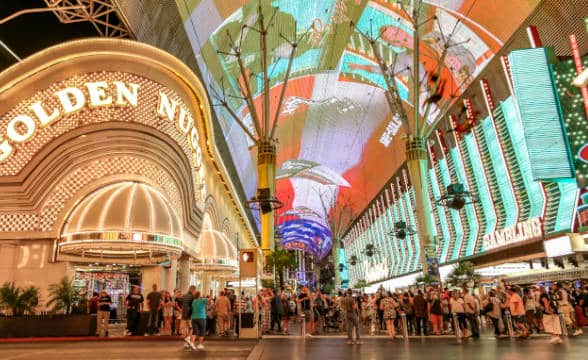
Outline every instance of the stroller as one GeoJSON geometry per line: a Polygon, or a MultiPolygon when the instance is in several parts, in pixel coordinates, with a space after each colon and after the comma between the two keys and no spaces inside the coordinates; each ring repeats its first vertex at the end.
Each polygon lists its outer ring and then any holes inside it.
{"type": "Polygon", "coordinates": [[[341,311],[337,309],[330,309],[325,315],[325,332],[328,333],[329,331],[333,331],[337,332],[340,330],[341,326],[342,317],[341,315],[341,311]]]}

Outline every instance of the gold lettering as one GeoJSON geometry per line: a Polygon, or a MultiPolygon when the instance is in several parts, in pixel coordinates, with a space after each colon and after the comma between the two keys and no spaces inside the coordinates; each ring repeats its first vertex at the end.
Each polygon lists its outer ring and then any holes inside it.
{"type": "Polygon", "coordinates": [[[8,158],[12,153],[13,151],[13,146],[5,139],[3,139],[0,143],[0,162],[2,162],[8,158]]]}
{"type": "Polygon", "coordinates": [[[167,117],[170,121],[174,121],[177,103],[174,99],[170,100],[166,94],[160,91],[159,94],[159,98],[158,109],[157,111],[159,116],[163,117],[167,117]]]}
{"type": "Polygon", "coordinates": [[[202,164],[202,151],[200,147],[198,147],[195,149],[195,153],[193,154],[194,158],[194,164],[197,169],[201,169],[200,168],[202,164]]]}
{"type": "Polygon", "coordinates": [[[86,100],[84,95],[82,91],[78,89],[73,87],[69,87],[54,93],[59,99],[65,114],[66,115],[74,113],[80,110],[85,106],[86,100]]]}
{"type": "Polygon", "coordinates": [[[25,115],[19,115],[14,118],[8,123],[7,128],[7,134],[8,138],[15,142],[20,143],[28,141],[35,133],[36,129],[36,124],[34,120],[29,116],[25,115]],[[19,126],[25,128],[24,134],[19,131],[19,126]]]}
{"type": "Polygon", "coordinates": [[[108,84],[104,80],[100,82],[90,82],[84,84],[88,90],[90,101],[90,107],[96,107],[107,106],[112,104],[112,97],[107,95],[106,90],[108,90],[108,84]]]}
{"type": "Polygon", "coordinates": [[[54,108],[51,114],[52,115],[48,115],[41,101],[36,101],[38,102],[33,103],[29,108],[33,111],[39,120],[41,125],[41,129],[58,119],[60,113],[58,109],[54,108]]]}
{"type": "Polygon", "coordinates": [[[190,141],[192,149],[195,149],[199,147],[199,135],[196,126],[193,126],[190,132],[190,141]]]}
{"type": "Polygon", "coordinates": [[[186,135],[194,123],[192,118],[184,107],[180,107],[180,113],[179,118],[176,124],[178,129],[179,130],[186,135]]]}
{"type": "Polygon", "coordinates": [[[138,96],[139,84],[131,83],[126,84],[120,81],[112,81],[116,88],[117,94],[115,105],[120,106],[124,106],[129,104],[135,108],[138,104],[138,96]]]}
{"type": "Polygon", "coordinates": [[[531,222],[534,236],[539,237],[543,235],[543,228],[541,220],[538,218],[533,218],[531,222]]]}

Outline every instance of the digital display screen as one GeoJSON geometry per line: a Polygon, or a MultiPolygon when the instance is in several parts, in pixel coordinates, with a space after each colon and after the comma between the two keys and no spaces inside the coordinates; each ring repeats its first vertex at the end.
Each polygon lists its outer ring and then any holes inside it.
{"type": "MultiPolygon", "coordinates": [[[[286,206],[285,210],[305,208],[307,213],[298,224],[283,224],[294,237],[283,241],[323,239],[302,233],[299,238],[293,235],[297,231],[305,231],[304,225],[324,223],[334,205],[342,199],[348,199],[355,213],[360,213],[404,162],[404,141],[400,141],[400,119],[391,113],[385,95],[385,82],[370,46],[360,33],[376,36],[380,34],[377,44],[387,65],[396,59],[395,80],[402,100],[410,99],[411,77],[401,70],[411,64],[414,49],[412,27],[402,9],[393,1],[339,0],[175,0],[212,102],[219,103],[212,95],[225,93],[230,106],[252,131],[251,115],[241,95],[242,76],[237,59],[222,53],[231,51],[232,44],[240,46],[243,62],[250,76],[257,112],[261,113],[262,96],[261,57],[259,34],[252,29],[257,25],[259,3],[266,21],[273,17],[275,26],[270,29],[267,48],[269,61],[271,114],[275,114],[292,46],[283,37],[292,40],[296,37],[299,41],[277,126],[277,174],[276,195],[286,206]]],[[[442,97],[449,100],[451,93],[458,95],[473,80],[540,1],[536,0],[483,0],[423,0],[420,50],[424,75],[436,72],[436,62],[427,60],[439,58],[444,44],[442,39],[452,33],[451,40],[446,40],[451,48],[439,76],[444,85],[442,97]],[[424,21],[435,16],[439,21],[424,21]]],[[[254,196],[257,183],[255,148],[239,126],[222,106],[214,106],[245,192],[249,198],[254,196]]],[[[425,84],[421,90],[421,108],[428,95],[428,88],[425,84]]],[[[324,245],[309,247],[305,242],[305,249],[323,249],[324,245]]],[[[405,103],[408,116],[415,110],[405,103]]],[[[430,120],[438,113],[433,105],[430,120]]]]}

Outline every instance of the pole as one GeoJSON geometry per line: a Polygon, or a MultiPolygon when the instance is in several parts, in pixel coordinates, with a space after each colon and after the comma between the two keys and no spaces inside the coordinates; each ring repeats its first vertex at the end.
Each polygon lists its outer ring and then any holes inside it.
{"type": "Polygon", "coordinates": [[[407,314],[403,313],[401,315],[401,322],[403,334],[403,339],[406,341],[410,340],[409,339],[408,329],[408,325],[406,315],[407,314]]]}
{"type": "Polygon", "coordinates": [[[456,337],[457,342],[459,345],[462,341],[461,331],[458,318],[456,313],[453,313],[452,316],[454,332],[456,337]]]}
{"type": "MultiPolygon", "coordinates": [[[[268,189],[269,193],[269,199],[273,199],[275,191],[275,165],[276,161],[275,146],[269,142],[261,141],[258,150],[258,170],[259,182],[258,189],[268,189]]],[[[262,208],[261,215],[261,248],[265,255],[270,252],[273,252],[275,247],[274,240],[274,214],[273,209],[264,213],[262,208]]]]}
{"type": "Polygon", "coordinates": [[[432,260],[435,256],[435,246],[433,238],[434,230],[434,224],[431,216],[432,212],[432,207],[429,199],[429,195],[427,186],[428,166],[428,160],[426,144],[426,140],[422,138],[413,138],[412,140],[408,140],[406,146],[407,162],[411,184],[415,193],[415,208],[414,210],[416,218],[419,242],[421,250],[420,255],[420,260],[422,264],[422,270],[425,275],[428,274],[427,256],[432,260]]]}

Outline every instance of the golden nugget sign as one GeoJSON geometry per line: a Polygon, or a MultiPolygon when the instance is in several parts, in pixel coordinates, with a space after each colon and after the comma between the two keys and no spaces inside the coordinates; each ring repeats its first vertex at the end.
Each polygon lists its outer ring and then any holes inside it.
{"type": "Polygon", "coordinates": [[[532,218],[526,221],[518,223],[514,226],[509,227],[489,234],[484,236],[483,241],[485,250],[496,248],[518,242],[538,239],[542,238],[544,233],[541,218],[532,218]]]}
{"type": "MultiPolygon", "coordinates": [[[[75,87],[68,87],[58,91],[53,94],[58,106],[49,107],[42,101],[37,101],[28,106],[30,113],[16,115],[8,122],[5,132],[6,136],[0,136],[0,162],[8,161],[14,150],[14,144],[24,143],[30,140],[36,135],[37,131],[50,125],[69,115],[73,114],[88,108],[113,107],[138,107],[140,84],[117,81],[84,82],[85,90],[75,87]]],[[[172,99],[160,90],[155,112],[159,116],[175,123],[178,130],[187,137],[188,142],[193,152],[193,164],[197,170],[201,169],[202,153],[199,143],[199,137],[195,122],[187,109],[176,101],[172,99]]]]}

